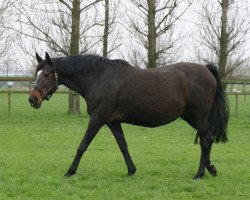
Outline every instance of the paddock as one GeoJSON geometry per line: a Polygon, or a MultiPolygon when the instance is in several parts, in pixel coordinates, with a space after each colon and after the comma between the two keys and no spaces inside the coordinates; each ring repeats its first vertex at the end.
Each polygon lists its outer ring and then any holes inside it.
{"type": "MultiPolygon", "coordinates": [[[[176,122],[154,129],[128,125],[123,125],[129,148],[137,166],[138,172],[134,177],[128,178],[125,173],[126,167],[112,135],[107,127],[103,128],[90,146],[77,174],[68,180],[62,177],[65,169],[70,163],[75,152],[75,148],[83,134],[88,121],[85,104],[81,100],[81,115],[77,116],[66,115],[67,101],[67,94],[63,93],[55,94],[49,102],[45,102],[39,113],[28,105],[27,98],[28,94],[12,94],[11,115],[8,117],[7,98],[6,93],[0,93],[0,128],[1,132],[0,149],[0,199],[167,199],[201,199],[205,198],[222,199],[249,199],[250,175],[249,168],[250,162],[248,158],[250,151],[250,136],[249,132],[250,126],[249,121],[250,99],[247,95],[246,104],[239,106],[238,115],[234,114],[234,97],[228,96],[231,103],[231,116],[229,124],[229,142],[225,144],[214,144],[211,156],[218,168],[218,177],[213,177],[206,173],[202,181],[193,181],[192,177],[198,164],[199,146],[193,144],[195,133],[191,127],[181,120],[177,120],[176,122]]],[[[239,97],[239,104],[244,103],[244,95],[239,97]]]]}

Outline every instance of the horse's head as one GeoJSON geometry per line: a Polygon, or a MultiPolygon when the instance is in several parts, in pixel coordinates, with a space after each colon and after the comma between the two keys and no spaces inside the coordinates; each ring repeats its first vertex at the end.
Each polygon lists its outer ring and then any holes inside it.
{"type": "Polygon", "coordinates": [[[36,69],[35,75],[36,79],[34,83],[33,87],[30,92],[30,94],[29,101],[32,107],[37,109],[40,108],[41,104],[43,100],[49,100],[49,99],[52,95],[58,88],[58,77],[52,60],[47,52],[46,52],[45,56],[45,60],[43,60],[36,52],[36,58],[38,62],[36,69]]]}

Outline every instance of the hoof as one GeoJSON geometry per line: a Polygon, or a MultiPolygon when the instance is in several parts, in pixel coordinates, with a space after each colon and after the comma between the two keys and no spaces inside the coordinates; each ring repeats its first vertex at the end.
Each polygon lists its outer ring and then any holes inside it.
{"type": "Polygon", "coordinates": [[[214,165],[210,165],[212,166],[207,167],[208,172],[213,176],[215,176],[213,177],[217,176],[217,171],[214,165]]]}
{"type": "Polygon", "coordinates": [[[195,175],[193,178],[193,180],[201,180],[202,177],[198,175],[195,175]]]}
{"type": "Polygon", "coordinates": [[[69,177],[75,174],[77,172],[75,171],[68,170],[67,173],[64,174],[64,177],[69,177]]]}
{"type": "Polygon", "coordinates": [[[195,180],[199,180],[203,177],[205,173],[199,174],[201,173],[197,173],[193,178],[195,180]]]}
{"type": "Polygon", "coordinates": [[[128,177],[129,177],[135,174],[136,170],[136,168],[133,169],[128,171],[128,177]]]}

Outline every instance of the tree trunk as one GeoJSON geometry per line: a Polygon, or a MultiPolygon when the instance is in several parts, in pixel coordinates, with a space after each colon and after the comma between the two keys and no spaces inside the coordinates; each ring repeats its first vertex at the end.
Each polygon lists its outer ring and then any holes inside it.
{"type": "Polygon", "coordinates": [[[148,6],[148,47],[147,52],[148,50],[148,59],[147,68],[155,68],[156,66],[156,59],[157,61],[156,52],[156,35],[155,18],[156,8],[156,4],[155,0],[147,0],[148,6]]]}
{"type": "Polygon", "coordinates": [[[108,55],[108,43],[109,27],[109,0],[105,0],[105,21],[104,28],[103,43],[103,57],[106,57],[107,59],[108,55]]]}
{"type": "MultiPolygon", "coordinates": [[[[80,24],[80,0],[73,0],[72,4],[72,8],[71,13],[72,11],[71,18],[72,16],[71,34],[70,53],[70,55],[75,55],[79,54],[79,50],[80,24]]],[[[72,92],[72,93],[69,94],[68,101],[69,101],[68,114],[73,114],[75,115],[80,114],[80,105],[79,94],[76,94],[72,92]]]]}
{"type": "Polygon", "coordinates": [[[219,68],[220,74],[222,79],[224,79],[226,74],[226,68],[228,56],[227,54],[228,48],[228,35],[227,31],[228,21],[227,15],[228,17],[229,1],[230,0],[222,0],[221,5],[222,10],[221,21],[221,33],[219,41],[220,41],[219,59],[219,68]]]}

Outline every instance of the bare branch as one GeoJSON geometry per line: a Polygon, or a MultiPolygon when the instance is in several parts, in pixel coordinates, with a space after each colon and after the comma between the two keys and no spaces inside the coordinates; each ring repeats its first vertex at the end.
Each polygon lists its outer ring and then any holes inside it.
{"type": "Polygon", "coordinates": [[[104,0],[95,0],[95,1],[87,5],[80,9],[80,12],[86,11],[87,10],[93,6],[94,5],[104,0]]]}
{"type": "Polygon", "coordinates": [[[71,12],[72,10],[72,8],[66,1],[62,0],[57,0],[66,6],[71,12]]]}
{"type": "Polygon", "coordinates": [[[177,7],[177,0],[174,1],[173,6],[172,3],[169,7],[169,3],[171,3],[171,0],[167,0],[164,5],[165,6],[160,7],[162,8],[156,9],[156,11],[154,12],[158,13],[156,12],[161,12],[161,11],[170,9],[170,10],[176,7],[177,7]]]}

